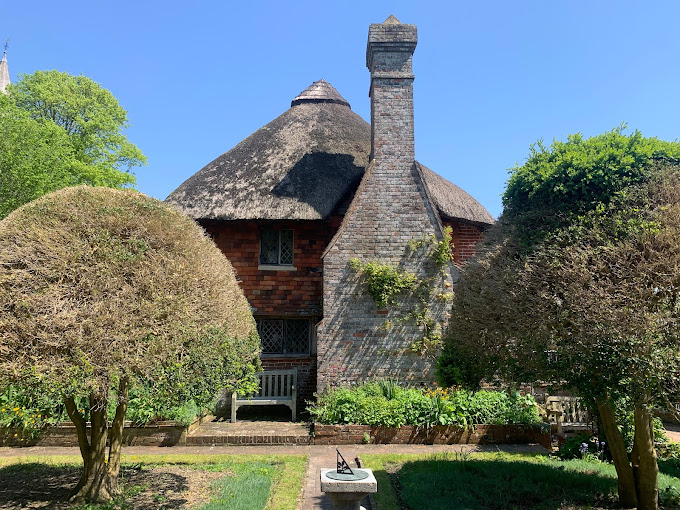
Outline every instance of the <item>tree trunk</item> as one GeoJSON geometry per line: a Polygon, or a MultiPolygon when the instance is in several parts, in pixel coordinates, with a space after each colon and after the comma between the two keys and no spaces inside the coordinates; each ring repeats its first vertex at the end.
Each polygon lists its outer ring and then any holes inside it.
{"type": "Polygon", "coordinates": [[[657,457],[654,445],[653,418],[651,410],[645,406],[636,405],[634,412],[635,432],[635,440],[637,467],[635,471],[636,486],[638,497],[638,510],[656,510],[658,506],[658,470],[657,457]]]}
{"type": "Polygon", "coordinates": [[[73,495],[77,493],[82,487],[85,484],[89,470],[89,465],[90,445],[87,435],[86,422],[83,416],[78,412],[77,406],[73,397],[68,397],[65,401],[65,406],[68,414],[76,429],[79,447],[83,461],[83,472],[79,481],[73,491],[73,495]]]}
{"type": "Polygon", "coordinates": [[[622,435],[617,426],[611,401],[596,399],[596,402],[606,437],[609,442],[609,447],[617,474],[617,478],[619,502],[624,508],[632,508],[637,507],[638,502],[635,479],[622,435]]]}
{"type": "Polygon", "coordinates": [[[118,403],[110,434],[109,458],[108,463],[108,475],[113,490],[117,492],[117,482],[120,469],[120,454],[123,441],[124,422],[126,414],[128,402],[129,379],[124,377],[119,381],[118,398],[118,403]]]}
{"type": "MultiPolygon", "coordinates": [[[[72,502],[106,502],[111,500],[117,489],[116,483],[117,478],[112,480],[109,476],[108,471],[106,453],[106,446],[108,434],[107,409],[107,399],[105,391],[90,394],[91,439],[87,448],[80,447],[83,454],[84,467],[82,476],[71,498],[72,502]]],[[[82,417],[78,414],[77,419],[82,417]]]]}

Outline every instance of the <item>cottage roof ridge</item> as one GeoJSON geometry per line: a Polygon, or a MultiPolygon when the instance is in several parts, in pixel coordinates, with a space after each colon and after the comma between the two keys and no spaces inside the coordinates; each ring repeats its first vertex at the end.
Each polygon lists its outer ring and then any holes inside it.
{"type": "Polygon", "coordinates": [[[313,83],[291,101],[291,107],[301,104],[310,103],[331,103],[340,104],[351,108],[350,104],[346,101],[332,85],[323,79],[321,79],[313,83]]]}
{"type": "MultiPolygon", "coordinates": [[[[166,200],[196,220],[315,220],[328,218],[357,189],[369,164],[371,126],[351,109],[348,102],[325,80],[317,80],[293,100],[294,105],[278,117],[256,131],[183,182],[166,200]]],[[[438,211],[446,218],[463,220],[482,225],[493,224],[494,219],[479,202],[463,190],[423,165],[419,164],[431,198],[438,211]]]]}

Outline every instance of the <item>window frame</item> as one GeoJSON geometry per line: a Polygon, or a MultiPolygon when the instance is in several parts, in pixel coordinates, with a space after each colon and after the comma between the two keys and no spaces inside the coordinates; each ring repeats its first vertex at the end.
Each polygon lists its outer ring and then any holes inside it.
{"type": "Polygon", "coordinates": [[[274,317],[262,316],[255,318],[257,330],[261,343],[261,353],[262,357],[308,357],[313,356],[314,325],[314,321],[306,317],[274,317]],[[279,321],[283,323],[283,335],[281,341],[281,351],[274,352],[264,350],[264,344],[261,333],[261,321],[279,321]],[[305,352],[287,352],[286,344],[290,345],[289,340],[287,343],[288,331],[288,323],[292,321],[303,321],[307,323],[307,344],[305,352]]]}
{"type": "Polygon", "coordinates": [[[294,229],[267,229],[263,228],[260,229],[259,242],[258,267],[266,269],[270,267],[278,269],[282,269],[295,270],[294,264],[295,260],[295,238],[294,229]],[[277,263],[263,261],[263,239],[264,233],[275,232],[277,233],[277,263]],[[290,239],[291,263],[281,263],[282,243],[282,232],[290,232],[290,239]]]}

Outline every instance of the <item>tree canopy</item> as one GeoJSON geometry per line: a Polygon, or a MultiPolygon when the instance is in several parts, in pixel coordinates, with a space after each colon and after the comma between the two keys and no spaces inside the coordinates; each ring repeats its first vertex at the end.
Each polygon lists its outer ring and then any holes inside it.
{"type": "Polygon", "coordinates": [[[621,128],[587,140],[578,135],[548,147],[534,146],[526,164],[513,170],[504,197],[505,209],[497,224],[492,228],[479,257],[463,269],[454,300],[450,327],[439,369],[443,382],[473,382],[483,376],[510,381],[547,381],[567,388],[597,404],[619,476],[619,493],[622,503],[656,509],[656,460],[653,444],[651,407],[678,399],[677,377],[680,366],[680,309],[678,305],[680,254],[680,173],[676,158],[680,153],[680,144],[642,137],[639,132],[626,136],[621,128]],[[635,415],[635,440],[630,462],[615,420],[615,403],[625,397],[635,415]]]}
{"type": "Polygon", "coordinates": [[[107,499],[115,492],[120,459],[120,447],[129,387],[142,383],[162,396],[169,395],[179,404],[190,397],[203,404],[214,398],[219,388],[252,390],[256,383],[254,374],[259,364],[259,342],[250,308],[236,281],[231,265],[199,227],[179,212],[136,191],[82,186],[56,191],[23,206],[0,222],[0,385],[12,382],[61,397],[77,429],[85,467],[76,497],[91,500],[107,499]],[[85,415],[77,404],[83,398],[88,401],[86,410],[92,424],[91,439],[85,433],[85,415]],[[115,409],[111,432],[107,432],[109,402],[115,409]],[[111,446],[106,457],[107,439],[111,446]]]}
{"type": "Polygon", "coordinates": [[[9,96],[0,96],[0,219],[19,206],[44,194],[68,186],[83,184],[122,188],[135,184],[135,178],[129,169],[146,163],[145,157],[137,147],[127,140],[123,130],[127,127],[127,114],[110,92],[88,78],[55,71],[38,71],[30,75],[25,75],[8,89],[9,96]]]}

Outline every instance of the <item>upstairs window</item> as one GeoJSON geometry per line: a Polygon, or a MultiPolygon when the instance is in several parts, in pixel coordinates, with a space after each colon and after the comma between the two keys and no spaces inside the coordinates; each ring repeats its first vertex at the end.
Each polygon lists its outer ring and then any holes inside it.
{"type": "Polygon", "coordinates": [[[260,256],[259,263],[262,265],[277,265],[292,266],[294,249],[293,242],[293,230],[262,230],[260,241],[260,256]]]}
{"type": "Polygon", "coordinates": [[[261,341],[263,354],[309,354],[310,350],[310,321],[306,319],[256,319],[257,328],[261,341]]]}

